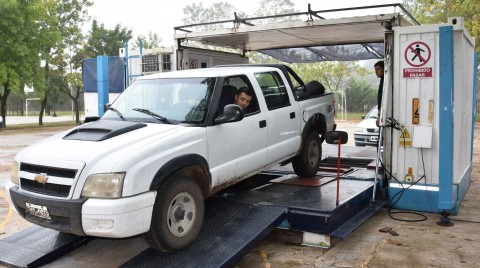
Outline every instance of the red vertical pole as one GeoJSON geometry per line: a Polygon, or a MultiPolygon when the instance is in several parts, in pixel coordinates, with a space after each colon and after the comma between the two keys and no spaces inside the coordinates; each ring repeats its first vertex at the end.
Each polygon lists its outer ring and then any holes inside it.
{"type": "Polygon", "coordinates": [[[340,154],[341,140],[341,136],[339,136],[338,141],[338,147],[337,170],[337,186],[336,201],[337,206],[339,203],[339,186],[340,168],[340,154]]]}

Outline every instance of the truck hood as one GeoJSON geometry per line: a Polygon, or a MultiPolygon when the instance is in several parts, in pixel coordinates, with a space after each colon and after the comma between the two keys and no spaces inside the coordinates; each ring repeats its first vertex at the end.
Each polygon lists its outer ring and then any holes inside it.
{"type": "Polygon", "coordinates": [[[27,157],[57,159],[82,162],[87,163],[95,159],[102,158],[114,153],[127,154],[134,148],[138,149],[160,139],[164,138],[173,134],[180,135],[185,132],[188,132],[190,128],[180,125],[175,125],[148,123],[149,124],[124,121],[114,121],[102,120],[95,122],[86,124],[59,134],[54,135],[46,139],[36,143],[24,149],[19,155],[27,157]]]}

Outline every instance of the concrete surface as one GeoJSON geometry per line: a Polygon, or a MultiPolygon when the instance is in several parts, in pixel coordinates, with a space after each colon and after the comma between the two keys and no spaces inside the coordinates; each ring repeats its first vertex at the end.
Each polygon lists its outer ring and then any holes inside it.
{"type": "MultiPolygon", "coordinates": [[[[435,224],[439,219],[439,215],[423,213],[429,219],[421,222],[409,222],[392,220],[388,215],[386,209],[382,209],[345,239],[334,239],[332,247],[328,250],[302,246],[302,233],[277,229],[269,235],[239,262],[235,267],[480,267],[480,134],[480,126],[476,125],[475,130],[474,157],[473,161],[472,184],[460,208],[458,215],[452,218],[455,224],[453,227],[442,227],[435,224]],[[378,232],[382,227],[391,227],[399,236],[378,232]]],[[[11,160],[20,149],[40,139],[66,129],[65,127],[45,127],[36,129],[14,130],[1,130],[0,135],[0,240],[31,225],[14,213],[5,200],[4,186],[9,178],[11,160]]],[[[44,267],[116,267],[148,247],[140,236],[128,239],[97,239],[52,263],[44,267]]],[[[352,132],[357,122],[339,122],[338,129],[352,132]]],[[[415,215],[407,215],[407,219],[417,219],[415,215]]],[[[352,134],[350,141],[354,141],[352,134]]]]}
{"type": "MultiPolygon", "coordinates": [[[[38,116],[9,116],[6,118],[7,126],[11,126],[25,124],[38,124],[39,118],[38,116]]],[[[59,116],[55,117],[51,116],[43,116],[42,120],[43,120],[44,123],[57,122],[68,122],[66,121],[74,122],[75,118],[74,117],[70,115],[71,116],[59,116]]],[[[83,122],[83,118],[79,118],[82,120],[83,122]]]]}

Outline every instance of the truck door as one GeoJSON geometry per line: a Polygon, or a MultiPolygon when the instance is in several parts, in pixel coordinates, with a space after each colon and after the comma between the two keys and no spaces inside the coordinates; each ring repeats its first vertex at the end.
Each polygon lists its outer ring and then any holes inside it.
{"type": "Polygon", "coordinates": [[[254,74],[261,89],[268,110],[266,114],[268,134],[267,147],[267,164],[271,164],[294,156],[300,147],[301,141],[299,130],[301,128],[297,124],[301,117],[298,105],[292,104],[290,100],[294,98],[288,90],[280,73],[274,71],[269,72],[263,72],[254,74]]]}
{"type": "Polygon", "coordinates": [[[225,78],[225,82],[223,86],[217,116],[222,112],[223,106],[233,103],[238,88],[245,87],[249,88],[253,91],[252,101],[242,120],[238,122],[228,123],[207,127],[207,136],[208,142],[209,160],[213,186],[235,179],[240,179],[257,171],[265,168],[267,157],[267,133],[265,111],[261,110],[258,104],[256,93],[253,89],[247,77],[243,75],[239,76],[225,78]]]}

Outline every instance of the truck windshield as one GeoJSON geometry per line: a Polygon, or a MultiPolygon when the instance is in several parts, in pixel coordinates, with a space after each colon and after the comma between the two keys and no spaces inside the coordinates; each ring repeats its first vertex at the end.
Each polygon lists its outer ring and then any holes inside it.
{"type": "MultiPolygon", "coordinates": [[[[153,122],[163,122],[156,119],[150,115],[140,111],[144,109],[163,117],[170,122],[179,123],[186,123],[203,124],[205,120],[209,105],[211,96],[216,82],[215,78],[164,78],[160,79],[137,80],[121,94],[111,106],[120,112],[126,120],[132,121],[153,122]]],[[[115,112],[108,110],[102,118],[110,120],[121,120],[115,112]]]]}

